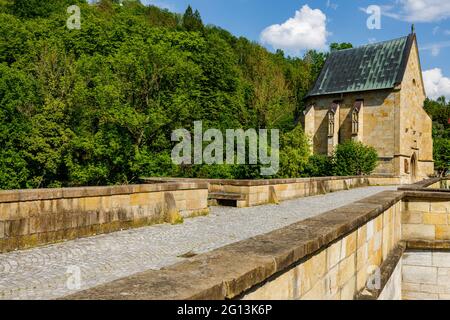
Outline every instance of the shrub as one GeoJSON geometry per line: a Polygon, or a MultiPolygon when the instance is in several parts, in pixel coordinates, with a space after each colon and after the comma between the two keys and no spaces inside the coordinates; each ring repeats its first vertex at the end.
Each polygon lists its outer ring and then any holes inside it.
{"type": "Polygon", "coordinates": [[[371,174],[376,167],[377,163],[378,155],[376,151],[373,147],[367,146],[360,142],[356,142],[352,140],[338,145],[333,157],[334,175],[341,176],[364,175],[371,174]]]}
{"type": "Polygon", "coordinates": [[[280,169],[278,175],[281,178],[292,178],[304,176],[310,155],[310,149],[308,140],[301,126],[298,126],[291,131],[282,134],[281,138],[280,159],[280,169]]]}
{"type": "Polygon", "coordinates": [[[309,159],[305,172],[305,177],[320,177],[329,176],[333,175],[333,166],[332,159],[329,157],[325,155],[314,155],[309,158],[309,159]]]}

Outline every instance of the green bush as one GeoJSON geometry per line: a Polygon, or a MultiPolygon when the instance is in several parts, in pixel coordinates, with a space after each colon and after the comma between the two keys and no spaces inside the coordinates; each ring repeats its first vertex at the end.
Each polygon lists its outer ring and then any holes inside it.
{"type": "Polygon", "coordinates": [[[434,150],[435,168],[440,176],[445,176],[450,170],[450,139],[442,138],[435,138],[434,143],[434,150]]]}
{"type": "Polygon", "coordinates": [[[301,126],[298,126],[291,131],[281,135],[280,156],[280,169],[278,173],[278,177],[283,178],[292,178],[304,176],[306,168],[307,168],[310,155],[310,148],[308,140],[301,126]]]}
{"type": "Polygon", "coordinates": [[[378,158],[377,152],[373,147],[367,146],[360,142],[357,142],[350,140],[344,143],[339,144],[333,156],[333,170],[334,175],[339,176],[366,175],[371,174],[376,167],[378,158]]]}
{"type": "Polygon", "coordinates": [[[325,155],[314,155],[309,158],[309,161],[306,167],[306,168],[304,176],[307,177],[317,177],[332,176],[333,174],[333,166],[332,159],[329,157],[325,155]]]}

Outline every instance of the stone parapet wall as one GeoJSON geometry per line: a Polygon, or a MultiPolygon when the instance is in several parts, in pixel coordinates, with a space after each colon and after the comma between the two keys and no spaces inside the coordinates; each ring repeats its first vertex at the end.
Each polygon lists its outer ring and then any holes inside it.
{"type": "Polygon", "coordinates": [[[251,299],[263,298],[270,299],[352,299],[364,286],[373,269],[382,264],[399,243],[401,234],[401,201],[403,192],[383,192],[377,195],[284,228],[221,248],[192,258],[184,262],[157,271],[153,270],[119,280],[69,296],[67,299],[222,299],[228,298],[251,299]]]}
{"type": "MultiPolygon", "coordinates": [[[[400,241],[401,217],[401,202],[396,202],[377,216],[343,238],[338,240],[322,251],[295,267],[244,296],[244,299],[267,299],[271,300],[276,299],[290,300],[294,299],[311,300],[353,300],[357,293],[364,290],[369,279],[393,251],[400,241]]],[[[373,196],[372,200],[377,199],[373,196]]]]}
{"type": "Polygon", "coordinates": [[[240,201],[239,207],[248,207],[267,204],[271,202],[271,189],[275,191],[277,199],[281,201],[317,195],[360,187],[387,185],[398,185],[409,181],[403,181],[401,177],[371,175],[373,176],[326,177],[310,178],[284,179],[250,180],[204,179],[162,178],[151,178],[143,179],[143,181],[148,183],[163,182],[172,182],[176,181],[208,183],[210,192],[217,192],[239,194],[244,196],[244,200],[240,201]]]}
{"type": "Polygon", "coordinates": [[[204,214],[208,212],[207,202],[208,192],[208,185],[204,183],[169,183],[163,184],[102,187],[70,188],[0,191],[0,252],[4,252],[67,240],[158,223],[168,222],[168,212],[175,209],[181,216],[186,217],[204,214]],[[168,199],[174,199],[174,208],[169,208],[168,199]]]}
{"type": "Polygon", "coordinates": [[[436,242],[443,241],[450,241],[450,193],[431,192],[416,192],[407,192],[408,197],[403,203],[403,212],[402,221],[403,227],[402,232],[403,240],[407,241],[424,240],[436,242]]]}

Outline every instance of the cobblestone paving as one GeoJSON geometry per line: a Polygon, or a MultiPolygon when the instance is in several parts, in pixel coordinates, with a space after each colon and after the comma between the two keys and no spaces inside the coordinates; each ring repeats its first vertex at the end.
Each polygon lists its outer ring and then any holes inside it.
{"type": "Polygon", "coordinates": [[[151,269],[158,269],[184,260],[180,256],[189,253],[203,253],[219,247],[257,235],[266,233],[386,190],[395,190],[397,187],[369,187],[282,202],[281,204],[239,209],[235,208],[213,207],[210,216],[188,219],[181,225],[158,225],[70,241],[22,251],[0,254],[0,299],[53,299],[136,273],[151,269]]]}

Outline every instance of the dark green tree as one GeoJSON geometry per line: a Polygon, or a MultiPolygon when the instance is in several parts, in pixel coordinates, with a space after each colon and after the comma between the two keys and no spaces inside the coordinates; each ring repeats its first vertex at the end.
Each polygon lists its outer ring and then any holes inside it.
{"type": "Polygon", "coordinates": [[[198,10],[193,11],[192,7],[189,5],[185,12],[183,16],[183,20],[182,24],[185,30],[190,31],[199,31],[203,30],[203,25],[202,20],[200,14],[198,10]]]}

